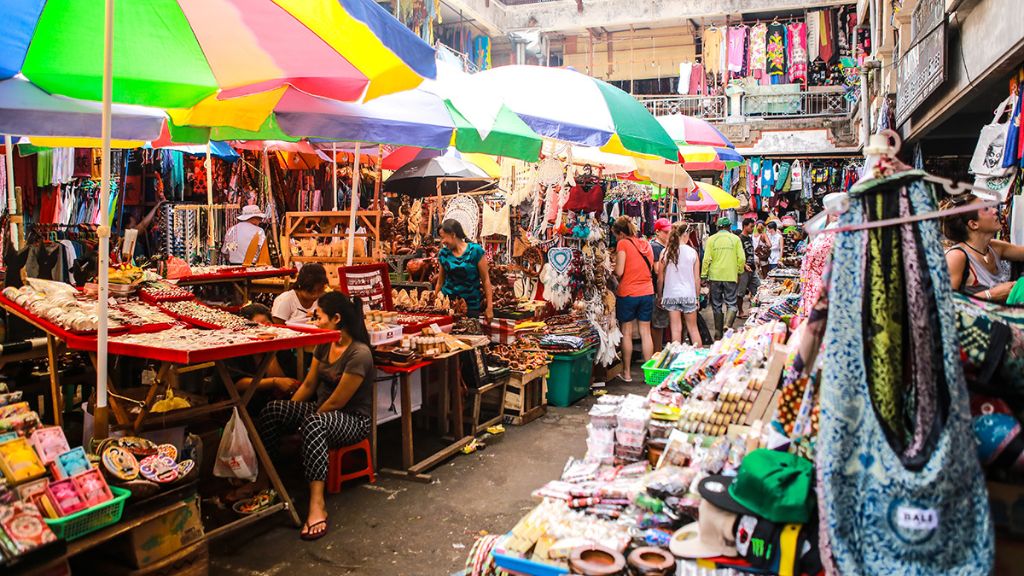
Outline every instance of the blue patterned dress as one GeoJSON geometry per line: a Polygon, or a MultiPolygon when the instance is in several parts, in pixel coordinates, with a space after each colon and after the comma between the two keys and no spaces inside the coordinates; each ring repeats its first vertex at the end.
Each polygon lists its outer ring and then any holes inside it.
{"type": "Polygon", "coordinates": [[[469,243],[461,256],[456,256],[449,248],[445,247],[440,251],[438,259],[444,271],[444,282],[441,289],[442,293],[451,298],[463,298],[466,302],[469,316],[478,316],[482,311],[484,302],[481,279],[478,266],[480,261],[484,256],[484,250],[479,244],[469,243]]]}

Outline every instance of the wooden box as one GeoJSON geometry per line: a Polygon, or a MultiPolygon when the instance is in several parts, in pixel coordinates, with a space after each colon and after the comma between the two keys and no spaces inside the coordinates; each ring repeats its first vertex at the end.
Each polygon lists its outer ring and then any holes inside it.
{"type": "Polygon", "coordinates": [[[512,371],[506,390],[504,401],[505,422],[514,425],[524,425],[545,414],[547,405],[545,385],[545,380],[549,372],[548,367],[546,366],[528,373],[512,371]]]}

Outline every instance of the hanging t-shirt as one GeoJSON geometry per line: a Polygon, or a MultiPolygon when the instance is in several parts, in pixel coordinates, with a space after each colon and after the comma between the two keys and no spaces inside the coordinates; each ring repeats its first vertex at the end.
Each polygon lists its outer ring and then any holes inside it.
{"type": "Polygon", "coordinates": [[[704,29],[702,53],[704,57],[704,65],[707,72],[712,73],[717,73],[722,71],[722,65],[720,57],[722,42],[722,30],[715,27],[704,29]]]}
{"type": "Polygon", "coordinates": [[[693,64],[689,62],[681,62],[679,66],[679,78],[677,90],[678,93],[684,95],[689,94],[691,75],[693,64]]]}
{"type": "Polygon", "coordinates": [[[769,76],[782,76],[785,72],[786,61],[785,48],[785,36],[786,30],[784,25],[777,22],[773,22],[767,26],[766,55],[766,67],[769,76]]]}
{"type": "Polygon", "coordinates": [[[744,48],[746,43],[747,30],[747,26],[731,26],[728,31],[728,72],[738,73],[742,72],[746,53],[744,48]]]}
{"type": "Polygon", "coordinates": [[[788,66],[789,76],[791,81],[806,81],[807,77],[807,52],[806,48],[807,44],[806,35],[807,29],[805,24],[801,22],[796,22],[787,25],[787,47],[789,67],[788,66]]]}
{"type": "Polygon", "coordinates": [[[771,197],[775,179],[775,175],[773,163],[771,159],[765,159],[762,161],[761,172],[761,197],[771,197]]]}
{"type": "Polygon", "coordinates": [[[766,42],[767,26],[763,23],[759,23],[749,29],[749,47],[748,70],[749,75],[759,79],[764,74],[766,63],[766,42]]]}

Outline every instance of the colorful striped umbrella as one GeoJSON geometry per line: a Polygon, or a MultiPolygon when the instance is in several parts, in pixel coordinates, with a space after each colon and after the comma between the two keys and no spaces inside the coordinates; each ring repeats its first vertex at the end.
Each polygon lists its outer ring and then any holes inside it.
{"type": "MultiPolygon", "coordinates": [[[[243,96],[290,85],[310,94],[346,101],[369,99],[415,87],[436,74],[433,49],[371,0],[148,0],[116,2],[114,16],[113,102],[167,108],[189,108],[208,98],[243,96]]],[[[102,100],[104,3],[90,0],[5,0],[0,16],[0,80],[21,73],[46,92],[87,100],[102,100]]]]}
{"type": "Polygon", "coordinates": [[[743,157],[732,148],[685,144],[680,144],[679,149],[683,167],[691,171],[720,171],[733,168],[743,163],[743,157]]]}
{"type": "Polygon", "coordinates": [[[688,191],[680,193],[681,200],[685,198],[686,212],[707,212],[739,208],[740,204],[738,200],[722,189],[709,183],[697,181],[695,187],[688,191]]]}
{"type": "Polygon", "coordinates": [[[703,119],[679,114],[656,117],[658,122],[676,143],[727,148],[735,148],[731,141],[715,127],[703,119]]]}
{"type": "MultiPolygon", "coordinates": [[[[607,83],[570,69],[520,65],[498,67],[474,74],[465,81],[475,88],[463,97],[452,95],[452,102],[457,110],[474,108],[473,100],[481,92],[486,92],[516,114],[535,132],[541,136],[584,146],[599,147],[606,151],[620,154],[657,156],[674,161],[678,160],[678,151],[672,139],[644,106],[627,93],[607,83]]],[[[485,132],[489,127],[476,126],[485,132]]]]}

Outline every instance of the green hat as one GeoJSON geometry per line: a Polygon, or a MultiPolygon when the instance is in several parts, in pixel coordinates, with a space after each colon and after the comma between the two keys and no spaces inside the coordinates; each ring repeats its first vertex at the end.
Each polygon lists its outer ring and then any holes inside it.
{"type": "Polygon", "coordinates": [[[727,217],[722,217],[717,221],[717,225],[720,227],[728,227],[732,225],[732,224],[731,220],[727,217]]]}
{"type": "Polygon", "coordinates": [[[811,516],[811,505],[810,492],[813,479],[813,464],[806,459],[789,453],[763,449],[751,451],[743,460],[735,477],[713,476],[706,478],[700,485],[700,494],[717,506],[741,514],[752,514],[776,523],[807,523],[811,516]]]}

